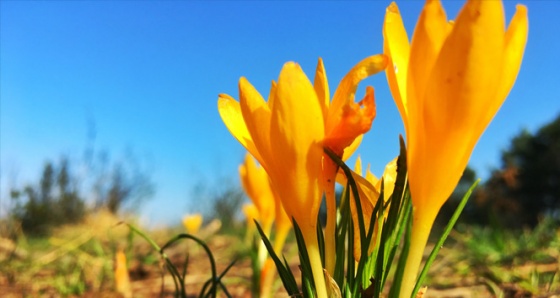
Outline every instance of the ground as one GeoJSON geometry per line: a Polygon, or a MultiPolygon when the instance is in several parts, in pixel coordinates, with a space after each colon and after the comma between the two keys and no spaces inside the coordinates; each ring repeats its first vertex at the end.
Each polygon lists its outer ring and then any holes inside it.
{"type": "MultiPolygon", "coordinates": [[[[21,237],[16,240],[0,238],[0,297],[124,297],[116,292],[113,271],[115,250],[125,249],[129,258],[127,266],[130,276],[132,297],[174,297],[175,289],[173,280],[159,255],[145,239],[132,235],[126,225],[115,225],[115,220],[95,218],[81,225],[59,230],[51,237],[35,239],[21,237]]],[[[451,241],[441,251],[429,274],[428,287],[425,297],[560,297],[559,242],[547,242],[546,246],[529,255],[522,255],[502,263],[491,262],[500,266],[489,265],[491,258],[473,259],[474,251],[468,251],[464,241],[451,241]],[[519,257],[527,261],[518,261],[519,257]]],[[[215,227],[202,232],[200,238],[205,240],[215,260],[217,274],[221,274],[231,263],[236,261],[223,278],[223,282],[232,297],[251,297],[251,284],[252,268],[242,233],[224,233],[215,227]]],[[[187,262],[185,282],[187,297],[197,297],[204,285],[211,275],[211,263],[203,248],[192,241],[183,239],[164,251],[172,262],[181,271],[187,262]]],[[[167,230],[163,231],[151,230],[146,232],[158,245],[162,245],[181,230],[167,230]]],[[[293,242],[289,242],[284,251],[293,272],[299,277],[297,250],[293,242]]],[[[287,297],[278,278],[274,297],[287,297]]],[[[225,297],[222,291],[217,297],[225,297]]],[[[521,254],[528,252],[521,250],[521,254]]]]}

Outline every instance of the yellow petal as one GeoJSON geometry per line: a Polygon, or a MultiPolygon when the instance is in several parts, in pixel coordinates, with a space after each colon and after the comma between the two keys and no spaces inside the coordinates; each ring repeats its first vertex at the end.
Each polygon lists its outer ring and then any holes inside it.
{"type": "Polygon", "coordinates": [[[408,89],[407,150],[409,183],[413,204],[413,217],[411,248],[404,271],[400,297],[409,297],[414,286],[424,250],[433,223],[441,207],[457,185],[477,141],[501,105],[514,82],[520,65],[527,36],[527,22],[525,8],[519,8],[506,34],[505,29],[504,13],[501,1],[472,0],[467,2],[459,14],[437,55],[435,50],[445,34],[436,30],[430,35],[426,32],[430,21],[443,28],[443,18],[438,8],[429,13],[434,2],[428,2],[416,33],[411,52],[418,61],[410,61],[408,89]],[[436,54],[438,59],[430,70],[430,61],[436,54]],[[423,67],[428,78],[421,77],[423,67]]]}
{"type": "Polygon", "coordinates": [[[274,220],[275,210],[275,202],[266,171],[261,167],[259,167],[251,156],[247,154],[244,162],[239,168],[239,172],[243,188],[251,200],[256,206],[263,221],[263,225],[270,226],[274,220]]]}
{"type": "Polygon", "coordinates": [[[268,169],[267,161],[270,160],[270,120],[271,114],[268,106],[258,91],[243,77],[239,80],[240,103],[241,111],[248,130],[260,155],[262,156],[263,160],[259,159],[259,161],[264,167],[268,169]]]}
{"type": "Polygon", "coordinates": [[[324,118],[326,118],[329,105],[330,105],[330,94],[326,72],[323,62],[320,57],[317,65],[315,77],[314,82],[314,88],[322,108],[324,118]]]}
{"type": "Polygon", "coordinates": [[[276,101],[272,110],[270,136],[275,142],[273,149],[275,173],[273,179],[277,192],[280,196],[287,214],[293,216],[303,230],[309,231],[316,226],[315,219],[317,215],[320,201],[320,184],[322,180],[322,141],[324,137],[324,123],[322,111],[314,89],[309,80],[298,65],[290,62],[285,64],[280,74],[276,91],[276,101]]]}
{"type": "Polygon", "coordinates": [[[275,204],[276,202],[275,209],[275,221],[276,229],[277,231],[282,230],[288,230],[291,228],[292,224],[291,220],[286,213],[281,202],[280,198],[277,197],[279,196],[275,196],[275,204]]]}
{"type": "Polygon", "coordinates": [[[392,2],[386,11],[383,28],[384,46],[384,52],[388,57],[388,66],[386,69],[386,75],[392,95],[398,108],[406,128],[407,126],[407,94],[406,90],[407,84],[407,72],[410,49],[408,38],[398,7],[395,2],[392,2]]]}
{"type": "Polygon", "coordinates": [[[239,103],[227,94],[220,94],[218,101],[218,111],[224,123],[232,135],[262,164],[262,158],[259,153],[248,130],[241,111],[239,103]]]}
{"type": "Polygon", "coordinates": [[[275,196],[275,231],[274,246],[274,250],[277,254],[281,254],[286,238],[292,226],[291,220],[286,213],[282,205],[280,198],[277,196],[275,196]]]}
{"type": "Polygon", "coordinates": [[[419,98],[427,108],[423,117],[434,121],[430,124],[430,128],[450,129],[446,125],[459,122],[460,126],[465,126],[472,131],[472,116],[476,119],[476,115],[487,108],[490,101],[497,100],[504,101],[495,97],[495,91],[501,72],[504,41],[504,17],[503,8],[500,1],[469,1],[464,7],[458,17],[453,29],[442,48],[440,55],[430,76],[431,80],[424,94],[419,98]],[[432,98],[437,98],[442,100],[427,102],[432,98]]]}
{"type": "MultiPolygon", "coordinates": [[[[361,214],[363,215],[364,223],[366,230],[371,226],[374,208],[377,201],[379,194],[370,182],[364,178],[358,173],[361,172],[361,160],[357,158],[354,171],[352,171],[352,176],[356,183],[358,190],[361,209],[361,214]]],[[[354,225],[354,251],[353,251],[355,260],[358,261],[361,257],[361,245],[359,227],[359,215],[352,191],[349,199],[350,205],[351,215],[354,225]]],[[[371,252],[371,247],[367,250],[371,252]]]]}
{"type": "Polygon", "coordinates": [[[356,159],[354,167],[354,172],[361,176],[362,174],[362,165],[361,158],[359,155],[356,159]]]}
{"type": "MultiPolygon", "coordinates": [[[[350,102],[341,107],[341,108],[336,115],[337,121],[334,127],[332,127],[325,139],[325,146],[333,150],[337,155],[341,156],[346,147],[350,146],[355,139],[366,132],[371,128],[372,122],[376,114],[375,107],[374,92],[373,87],[367,86],[366,91],[366,95],[363,100],[358,103],[350,102]]],[[[329,112],[334,108],[332,105],[329,112]]]]}
{"type": "Polygon", "coordinates": [[[480,113],[480,123],[484,124],[484,128],[493,118],[507,97],[516,80],[521,64],[528,36],[528,25],[527,8],[522,5],[517,5],[517,9],[505,34],[504,41],[504,49],[502,57],[503,61],[502,66],[499,68],[501,72],[499,83],[494,98],[502,100],[496,100],[488,101],[486,106],[480,113]]]}
{"type": "Polygon", "coordinates": [[[384,170],[383,176],[384,190],[384,201],[387,201],[392,194],[394,190],[396,180],[397,172],[397,163],[398,157],[391,161],[387,164],[384,170]]]}
{"type": "Polygon", "coordinates": [[[438,210],[452,192],[461,176],[476,142],[488,124],[481,122],[481,114],[492,105],[501,104],[505,98],[496,98],[496,89],[500,79],[504,41],[504,17],[503,8],[500,1],[469,1],[460,13],[451,32],[443,46],[432,72],[424,95],[419,95],[421,109],[408,111],[423,121],[415,121],[409,138],[410,144],[409,170],[411,191],[416,194],[413,200],[416,206],[427,205],[438,210]],[[427,180],[419,177],[430,177],[429,183],[419,182],[427,180]]]}
{"type": "Polygon", "coordinates": [[[269,94],[268,100],[267,103],[270,111],[271,110],[272,110],[274,104],[276,93],[276,87],[277,85],[275,81],[273,80],[271,83],[271,88],[269,94]]]}
{"type": "Polygon", "coordinates": [[[242,211],[245,216],[246,220],[246,233],[244,242],[248,245],[251,245],[253,241],[252,241],[254,234],[255,236],[256,228],[255,221],[260,221],[259,214],[257,208],[254,204],[250,203],[247,203],[242,206],[242,211]]]}
{"type": "Polygon", "coordinates": [[[344,152],[342,157],[340,158],[344,161],[346,161],[357,149],[361,143],[361,142],[363,138],[363,134],[358,136],[357,136],[351,144],[344,149],[344,152]]]}
{"type": "Polygon", "coordinates": [[[115,267],[114,272],[115,282],[115,286],[117,293],[121,294],[124,298],[132,297],[132,291],[128,269],[127,264],[126,255],[122,249],[119,249],[116,254],[115,259],[115,267]]]}
{"type": "Polygon", "coordinates": [[[260,221],[259,220],[259,213],[257,208],[254,204],[250,203],[248,203],[243,205],[242,210],[246,218],[248,227],[249,226],[253,226],[254,224],[254,220],[260,221]]]}
{"type": "Polygon", "coordinates": [[[452,27],[447,20],[446,14],[439,0],[428,0],[423,9],[416,26],[410,48],[410,51],[407,82],[407,104],[409,109],[419,109],[412,106],[423,104],[416,98],[416,94],[423,95],[429,75],[437,59],[441,49],[452,27]]]}
{"type": "MultiPolygon", "coordinates": [[[[360,202],[362,209],[362,213],[364,217],[365,228],[369,230],[370,224],[376,224],[375,219],[375,215],[373,214],[374,208],[379,198],[381,189],[380,182],[371,172],[368,165],[365,178],[361,176],[362,168],[362,163],[360,158],[358,156],[352,174],[357,184],[360,197],[360,202]],[[380,184],[378,185],[374,187],[375,184],[380,184]]],[[[396,174],[396,158],[388,163],[385,169],[384,176],[385,193],[384,200],[385,202],[392,195],[396,174]]],[[[352,195],[350,199],[351,214],[354,224],[355,233],[354,234],[354,256],[358,261],[361,255],[361,250],[358,217],[359,217],[353,197],[352,195]]],[[[338,181],[344,184],[347,183],[346,178],[338,177],[337,181],[338,181]]],[[[369,246],[368,253],[372,251],[375,246],[373,243],[369,246]]],[[[377,225],[374,229],[375,234],[377,231],[377,225]]],[[[384,216],[388,216],[386,212],[384,216]]]]}
{"type": "Polygon", "coordinates": [[[370,170],[370,166],[368,163],[368,167],[366,171],[365,179],[369,181],[371,184],[375,186],[376,190],[380,191],[380,187],[377,187],[377,185],[380,181],[370,170]]]}
{"type": "MultiPolygon", "coordinates": [[[[502,76],[497,95],[498,98],[506,98],[516,79],[520,68],[528,36],[528,23],[527,8],[522,5],[517,5],[517,9],[506,32],[505,39],[504,62],[502,68],[502,76]]],[[[487,121],[489,122],[493,115],[493,113],[487,121]]]]}
{"type": "Polygon", "coordinates": [[[353,67],[349,72],[342,80],[336,90],[329,108],[329,111],[326,126],[326,134],[329,135],[332,130],[339,124],[340,120],[343,116],[343,111],[345,110],[345,106],[348,106],[354,102],[355,94],[359,83],[364,79],[372,75],[384,70],[387,65],[387,57],[384,55],[374,55],[366,58],[353,67]]]}
{"type": "Polygon", "coordinates": [[[197,213],[198,214],[193,214],[184,216],[182,221],[185,228],[189,234],[194,234],[198,233],[203,221],[202,215],[197,213]]]}

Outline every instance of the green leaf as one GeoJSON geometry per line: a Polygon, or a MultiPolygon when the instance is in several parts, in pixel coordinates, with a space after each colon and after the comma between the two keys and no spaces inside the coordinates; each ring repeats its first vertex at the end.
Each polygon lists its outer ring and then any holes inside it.
{"type": "Polygon", "coordinates": [[[365,223],[361,206],[359,192],[351,170],[337,155],[328,148],[324,148],[324,152],[342,169],[346,177],[351,190],[355,200],[358,217],[360,235],[360,239],[366,239],[366,234],[365,223]]]}
{"type": "MultiPolygon", "coordinates": [[[[209,294],[212,297],[216,297],[217,285],[217,277],[216,266],[214,258],[211,251],[207,245],[203,241],[196,237],[192,235],[188,234],[180,234],[170,239],[160,250],[160,254],[165,255],[164,250],[168,247],[172,245],[176,242],[182,239],[190,239],[194,241],[203,248],[207,255],[210,262],[211,268],[211,278],[209,279],[211,287],[210,287],[208,296],[209,294]]],[[[173,264],[171,262],[166,255],[166,262],[169,264],[168,267],[171,271],[173,275],[177,275],[180,284],[182,296],[186,298],[186,290],[184,287],[184,281],[173,264]]],[[[204,290],[200,291],[200,296],[203,296],[204,290]]]]}
{"type": "Polygon", "coordinates": [[[268,252],[275,264],[279,275],[282,281],[285,288],[289,295],[299,295],[299,289],[296,280],[287,263],[285,259],[284,260],[286,264],[284,267],[284,265],[275,252],[273,247],[266,235],[256,220],[255,221],[256,226],[268,252]]]}

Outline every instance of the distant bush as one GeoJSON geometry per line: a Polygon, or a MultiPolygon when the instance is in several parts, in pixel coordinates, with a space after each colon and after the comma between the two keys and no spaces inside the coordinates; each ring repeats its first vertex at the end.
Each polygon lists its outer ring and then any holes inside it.
{"type": "MultiPolygon", "coordinates": [[[[501,167],[492,171],[490,178],[478,187],[459,220],[463,222],[484,225],[498,225],[510,229],[517,229],[525,227],[534,227],[544,218],[560,223],[560,114],[555,120],[543,126],[534,134],[524,130],[512,139],[508,148],[502,152],[501,161],[501,167]]],[[[471,169],[467,168],[450,200],[443,207],[440,216],[441,222],[446,222],[462,196],[468,188],[476,179],[476,174],[471,169]]]]}
{"type": "Polygon", "coordinates": [[[45,234],[53,227],[69,223],[74,223],[82,220],[85,214],[85,206],[84,199],[80,196],[77,184],[69,170],[68,161],[63,158],[57,166],[48,161],[44,166],[39,183],[27,185],[21,190],[13,189],[11,192],[12,199],[16,201],[15,207],[12,211],[12,217],[21,223],[21,226],[24,231],[32,234],[45,234]]]}
{"type": "Polygon", "coordinates": [[[197,199],[190,203],[194,205],[188,209],[189,213],[202,212],[205,220],[218,219],[221,223],[221,231],[226,233],[235,232],[239,232],[244,222],[241,218],[242,205],[248,200],[243,191],[237,184],[227,179],[220,179],[212,183],[212,188],[203,182],[198,183],[193,190],[193,197],[197,199]]]}
{"type": "Polygon", "coordinates": [[[94,163],[89,164],[90,169],[85,177],[77,175],[72,169],[68,158],[64,157],[56,164],[50,161],[46,162],[38,182],[28,184],[20,188],[13,187],[10,192],[13,203],[9,216],[12,221],[20,224],[24,233],[40,235],[48,234],[52,228],[65,224],[77,223],[83,219],[87,212],[96,209],[105,209],[115,214],[129,204],[137,207],[142,200],[149,197],[153,194],[153,187],[149,176],[143,172],[132,159],[116,162],[107,166],[108,159],[106,154],[102,154],[102,158],[94,163]]]}

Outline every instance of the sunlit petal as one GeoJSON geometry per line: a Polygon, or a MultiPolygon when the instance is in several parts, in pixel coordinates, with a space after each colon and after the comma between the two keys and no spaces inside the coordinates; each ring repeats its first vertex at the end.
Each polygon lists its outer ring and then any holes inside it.
{"type": "MultiPolygon", "coordinates": [[[[505,39],[504,62],[502,68],[502,74],[501,83],[498,89],[497,97],[504,98],[508,95],[517,77],[521,64],[528,36],[528,15],[527,8],[522,5],[517,5],[517,10],[510,23],[505,35],[505,39]]],[[[489,122],[493,115],[490,115],[490,119],[486,120],[489,122]]],[[[493,108],[492,110],[497,110],[497,108],[493,108]]]]}
{"type": "Polygon", "coordinates": [[[248,130],[241,111],[239,103],[227,94],[220,94],[218,101],[218,111],[224,123],[230,132],[252,155],[262,163],[262,158],[258,151],[248,130]]]}
{"type": "Polygon", "coordinates": [[[363,100],[358,103],[350,102],[343,106],[336,117],[338,122],[331,129],[325,140],[325,146],[330,148],[337,154],[342,155],[342,153],[346,147],[350,146],[355,139],[366,132],[371,128],[372,122],[376,114],[375,106],[374,93],[373,87],[369,86],[366,89],[366,94],[363,100]]]}
{"type": "Polygon", "coordinates": [[[267,102],[269,110],[272,110],[274,105],[275,100],[277,83],[273,80],[271,83],[271,87],[268,98],[267,102]]]}
{"type": "Polygon", "coordinates": [[[275,200],[270,185],[268,176],[263,167],[258,167],[252,156],[251,157],[248,153],[245,158],[244,163],[239,166],[239,172],[242,186],[248,196],[257,208],[258,209],[262,224],[268,228],[271,226],[274,219],[275,211],[275,200]]]}
{"type": "Polygon", "coordinates": [[[358,136],[357,136],[351,144],[344,149],[344,152],[342,157],[340,158],[344,161],[345,161],[352,156],[359,146],[360,145],[363,138],[363,134],[358,136]]]}
{"type": "Polygon", "coordinates": [[[506,33],[505,28],[505,19],[502,1],[485,1],[477,0],[467,1],[453,24],[447,22],[445,14],[438,0],[428,0],[417,24],[408,56],[404,39],[399,43],[394,40],[403,35],[396,28],[401,22],[395,5],[388,7],[384,29],[384,51],[392,60],[399,59],[408,65],[406,81],[399,77],[400,65],[396,63],[398,69],[395,74],[388,68],[387,75],[391,90],[404,121],[407,137],[407,156],[408,176],[413,205],[413,219],[411,247],[404,273],[401,292],[401,297],[409,297],[413,287],[423,251],[435,217],[456,186],[467,164],[476,143],[504,101],[517,76],[527,39],[528,25],[526,8],[520,5],[506,33]],[[397,26],[391,26],[388,20],[396,20],[397,26]],[[406,99],[402,99],[406,89],[406,99]]]}
{"type": "MultiPolygon", "coordinates": [[[[276,142],[273,151],[277,172],[282,174],[273,177],[276,189],[282,199],[286,212],[295,218],[298,223],[315,227],[315,221],[309,218],[316,218],[318,212],[320,193],[319,187],[322,174],[322,140],[324,136],[324,126],[322,110],[313,87],[299,65],[289,62],[284,65],[279,77],[276,96],[277,100],[272,111],[270,137],[276,142]]],[[[311,227],[300,227],[305,230],[311,227]]]]}
{"type": "Polygon", "coordinates": [[[394,190],[397,174],[397,163],[398,157],[388,163],[385,168],[383,174],[384,196],[384,201],[387,201],[392,194],[394,190]]]}
{"type": "MultiPolygon", "coordinates": [[[[422,104],[422,97],[416,99],[416,95],[423,95],[431,71],[437,59],[441,49],[448,35],[452,28],[452,26],[448,21],[440,1],[436,0],[429,0],[424,7],[417,23],[411,44],[406,85],[407,91],[407,105],[409,109],[418,109],[422,104]]],[[[416,113],[412,112],[407,116],[414,117],[416,113]]]]}
{"type": "Polygon", "coordinates": [[[260,219],[259,213],[257,207],[252,203],[243,204],[242,211],[246,218],[248,228],[250,229],[254,229],[255,225],[254,220],[259,221],[260,219]]]}
{"type": "Polygon", "coordinates": [[[323,113],[323,117],[326,118],[328,113],[328,108],[330,104],[330,94],[326,72],[323,62],[320,57],[317,65],[315,77],[314,82],[314,88],[322,108],[323,113]]]}
{"type": "Polygon", "coordinates": [[[392,95],[402,117],[406,128],[407,126],[407,90],[406,92],[408,66],[410,47],[408,38],[398,7],[393,1],[387,9],[384,21],[383,29],[384,45],[384,52],[388,57],[388,66],[386,70],[386,75],[392,95]]]}
{"type": "Polygon", "coordinates": [[[263,159],[258,161],[268,169],[267,161],[270,159],[270,120],[271,114],[268,105],[264,100],[259,92],[251,85],[249,81],[242,77],[239,82],[240,104],[241,110],[248,130],[253,139],[253,141],[263,159]]]}
{"type": "MultiPolygon", "coordinates": [[[[318,211],[322,196],[322,176],[324,127],[324,110],[312,84],[296,63],[285,63],[279,77],[278,84],[273,82],[267,103],[258,92],[244,77],[239,80],[240,101],[238,105],[230,96],[222,96],[218,103],[220,115],[232,133],[256,157],[268,174],[272,193],[280,198],[286,212],[276,230],[278,238],[274,248],[280,250],[289,229],[286,217],[295,220],[298,224],[303,235],[318,296],[325,297],[327,293],[323,272],[323,268],[316,231],[318,211]]],[[[252,171],[242,167],[239,174],[248,176],[252,171]]],[[[269,199],[266,205],[278,206],[276,199],[269,199]]],[[[264,261],[259,253],[259,260],[264,261]]]]}
{"type": "Polygon", "coordinates": [[[384,70],[387,65],[387,57],[384,55],[374,55],[376,56],[371,56],[361,61],[349,71],[349,72],[342,80],[336,90],[329,108],[329,111],[326,126],[326,134],[329,135],[336,127],[339,123],[347,106],[349,106],[354,103],[355,94],[359,83],[364,79],[372,75],[384,70]]]}
{"type": "MultiPolygon", "coordinates": [[[[472,117],[487,108],[488,102],[495,100],[496,90],[500,76],[504,43],[504,14],[502,5],[500,1],[469,1],[461,11],[450,34],[444,44],[430,76],[430,80],[424,93],[420,95],[420,102],[426,102],[423,117],[428,125],[427,129],[450,129],[442,127],[450,124],[466,127],[471,130],[472,117]],[[437,99],[429,101],[429,97],[437,99]]],[[[498,101],[504,101],[501,97],[498,101]]]]}
{"type": "Polygon", "coordinates": [[[480,113],[487,109],[490,102],[497,101],[501,103],[506,98],[496,98],[496,87],[499,81],[504,38],[503,9],[499,1],[473,1],[467,3],[459,15],[452,31],[443,46],[423,95],[419,95],[422,107],[414,114],[421,119],[413,123],[423,122],[414,128],[410,140],[409,172],[411,189],[416,193],[415,203],[424,206],[428,203],[438,210],[455,187],[468,160],[476,142],[488,124],[480,122],[480,113]],[[419,176],[431,177],[430,183],[422,183],[419,176]],[[436,174],[448,172],[450,168],[461,170],[449,175],[436,174]],[[432,136],[428,143],[426,138],[428,134],[432,136]],[[438,148],[455,148],[452,150],[442,150],[438,148]]]}
{"type": "Polygon", "coordinates": [[[182,220],[184,226],[186,230],[189,234],[197,234],[200,229],[201,225],[202,225],[203,219],[202,215],[197,213],[198,214],[192,214],[184,216],[182,220]]]}

